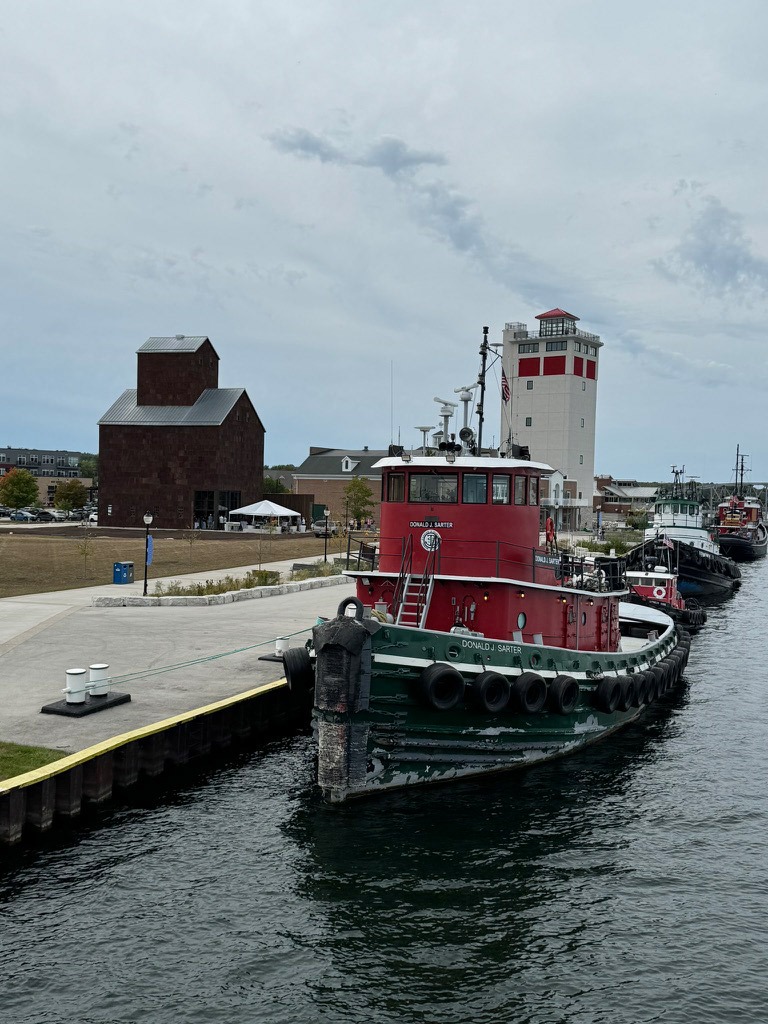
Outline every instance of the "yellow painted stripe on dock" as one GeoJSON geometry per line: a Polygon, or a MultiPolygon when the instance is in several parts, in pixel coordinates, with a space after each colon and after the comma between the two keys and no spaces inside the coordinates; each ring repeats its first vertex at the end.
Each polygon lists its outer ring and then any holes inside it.
{"type": "Polygon", "coordinates": [[[51,778],[65,771],[78,766],[100,755],[114,750],[126,744],[164,731],[172,727],[218,711],[287,685],[284,677],[253,689],[216,702],[172,717],[111,738],[21,775],[0,781],[0,796],[16,788],[23,788],[51,778]]]}

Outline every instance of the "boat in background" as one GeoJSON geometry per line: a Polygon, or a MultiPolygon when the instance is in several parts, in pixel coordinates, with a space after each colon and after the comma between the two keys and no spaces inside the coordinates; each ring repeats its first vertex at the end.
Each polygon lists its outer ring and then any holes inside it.
{"type": "Polygon", "coordinates": [[[652,526],[645,530],[643,543],[626,554],[628,570],[646,569],[649,563],[667,565],[677,573],[679,591],[686,598],[721,599],[730,595],[741,582],[741,572],[733,559],[721,553],[718,543],[704,526],[702,509],[693,481],[684,482],[684,468],[673,467],[673,483],[669,494],[659,496],[655,502],[652,526]]]}
{"type": "Polygon", "coordinates": [[[486,363],[490,349],[485,328],[481,349],[477,434],[466,422],[457,442],[446,419],[442,442],[436,454],[416,454],[395,445],[376,465],[383,477],[379,548],[371,567],[345,573],[354,580],[355,593],[341,601],[336,617],[315,626],[310,649],[285,664],[288,685],[306,692],[314,669],[314,727],[318,743],[317,782],[325,798],[333,802],[415,785],[467,778],[528,765],[572,753],[630,723],[681,679],[691,642],[687,632],[661,610],[629,603],[622,559],[596,559],[592,567],[579,557],[551,552],[540,545],[540,480],[552,472],[549,466],[520,457],[520,449],[504,454],[481,447],[486,363]]]}
{"type": "Polygon", "coordinates": [[[698,632],[708,619],[706,613],[695,598],[684,599],[678,588],[678,580],[677,573],[667,565],[654,564],[654,559],[650,557],[645,568],[627,569],[626,576],[628,586],[630,590],[629,601],[660,609],[692,634],[698,632]]]}
{"type": "Polygon", "coordinates": [[[762,505],[757,496],[744,494],[744,455],[740,453],[737,445],[736,461],[735,486],[733,496],[718,505],[717,536],[721,551],[738,562],[753,561],[766,556],[768,549],[768,530],[764,522],[762,505]]]}

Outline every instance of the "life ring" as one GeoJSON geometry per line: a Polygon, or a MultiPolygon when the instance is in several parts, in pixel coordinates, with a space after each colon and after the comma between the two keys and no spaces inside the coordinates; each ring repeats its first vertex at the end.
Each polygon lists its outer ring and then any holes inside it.
{"type": "Polygon", "coordinates": [[[533,714],[542,710],[547,698],[547,687],[542,677],[535,672],[522,672],[513,683],[512,690],[514,699],[517,710],[527,714],[533,714]]]}
{"type": "Polygon", "coordinates": [[[345,616],[347,606],[351,604],[355,607],[355,614],[354,618],[361,621],[363,617],[363,604],[356,596],[351,596],[342,600],[339,605],[337,611],[337,617],[341,617],[345,616]]]}
{"type": "Polygon", "coordinates": [[[481,709],[489,713],[494,714],[501,712],[508,704],[511,694],[511,685],[509,680],[498,672],[487,671],[482,673],[472,682],[471,691],[473,701],[481,709]]]}
{"type": "Polygon", "coordinates": [[[622,693],[621,683],[617,677],[605,677],[599,683],[594,692],[594,701],[598,710],[608,713],[613,713],[617,708],[621,699],[622,693]]]}
{"type": "Polygon", "coordinates": [[[292,694],[306,692],[314,688],[314,676],[313,663],[305,646],[297,648],[288,648],[283,654],[283,665],[285,677],[288,688],[292,694]]]}
{"type": "Polygon", "coordinates": [[[448,711],[456,707],[463,699],[465,687],[464,679],[458,669],[444,663],[437,662],[426,667],[422,672],[418,681],[418,688],[420,696],[425,704],[435,710],[448,711]]]}
{"type": "Polygon", "coordinates": [[[653,589],[653,596],[658,599],[661,599],[665,597],[666,593],[665,588],[658,586],[653,589]]]}
{"type": "Polygon", "coordinates": [[[548,688],[548,707],[557,714],[570,714],[575,708],[578,702],[580,694],[579,684],[573,677],[566,675],[558,675],[548,688]]]}

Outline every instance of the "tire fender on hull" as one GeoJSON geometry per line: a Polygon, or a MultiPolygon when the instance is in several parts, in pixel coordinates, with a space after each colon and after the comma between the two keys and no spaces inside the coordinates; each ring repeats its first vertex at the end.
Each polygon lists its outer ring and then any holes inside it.
{"type": "Polygon", "coordinates": [[[509,680],[498,672],[490,671],[484,671],[471,683],[471,692],[473,703],[480,709],[492,714],[498,713],[504,710],[509,702],[512,688],[509,680]]]}
{"type": "Polygon", "coordinates": [[[543,678],[535,672],[523,672],[514,682],[512,689],[516,710],[526,714],[533,714],[541,711],[547,699],[547,687],[543,678]]]}
{"type": "Polygon", "coordinates": [[[621,699],[622,693],[621,684],[618,677],[609,676],[600,681],[594,692],[594,702],[597,709],[606,713],[613,713],[617,708],[621,699]]]}
{"type": "Polygon", "coordinates": [[[548,695],[548,707],[557,714],[570,714],[578,704],[580,693],[579,683],[572,677],[567,675],[558,675],[549,686],[548,695]]]}
{"type": "Polygon", "coordinates": [[[447,711],[455,708],[464,700],[465,682],[460,672],[454,666],[438,662],[426,667],[422,672],[418,681],[418,690],[420,698],[427,706],[439,711],[447,711]]]}

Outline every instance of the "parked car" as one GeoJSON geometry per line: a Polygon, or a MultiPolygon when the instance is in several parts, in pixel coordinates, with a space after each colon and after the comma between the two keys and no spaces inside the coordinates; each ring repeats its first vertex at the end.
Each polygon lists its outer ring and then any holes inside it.
{"type": "Polygon", "coordinates": [[[36,519],[40,522],[54,522],[57,518],[51,510],[41,508],[36,511],[36,519]]]}
{"type": "Polygon", "coordinates": [[[326,519],[316,520],[312,525],[312,531],[316,537],[331,536],[337,535],[339,531],[339,525],[337,522],[330,520],[327,521],[327,535],[326,532],[326,519]]]}
{"type": "Polygon", "coordinates": [[[98,513],[94,511],[88,515],[88,522],[92,524],[98,524],[98,513]]]}
{"type": "Polygon", "coordinates": [[[28,511],[19,509],[12,512],[10,516],[10,520],[16,522],[31,522],[36,521],[36,515],[35,515],[28,511]]]}
{"type": "Polygon", "coordinates": [[[85,512],[81,509],[72,509],[68,514],[67,518],[70,520],[79,521],[85,519],[85,512]]]}

